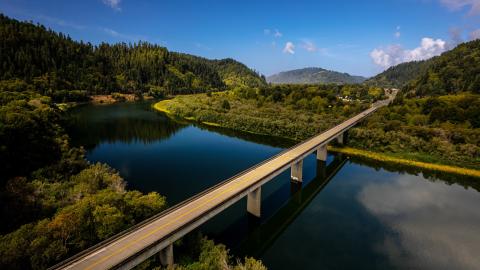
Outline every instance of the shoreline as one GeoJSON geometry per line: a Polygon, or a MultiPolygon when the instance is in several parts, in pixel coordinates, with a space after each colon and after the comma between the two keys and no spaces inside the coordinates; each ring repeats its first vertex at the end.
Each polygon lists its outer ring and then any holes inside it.
{"type": "MultiPolygon", "coordinates": [[[[328,150],[333,152],[346,154],[352,156],[361,157],[378,161],[388,163],[398,164],[412,167],[421,168],[429,170],[449,173],[480,178],[480,170],[473,169],[450,165],[431,163],[413,160],[397,157],[382,153],[375,152],[349,147],[342,147],[328,146],[328,150]]],[[[165,106],[169,103],[170,99],[166,99],[155,103],[152,107],[156,110],[164,113],[171,117],[177,117],[165,106]]],[[[227,128],[217,123],[197,121],[194,117],[179,117],[189,121],[194,121],[198,123],[214,127],[227,128]]],[[[260,134],[252,132],[235,129],[233,129],[241,132],[245,132],[258,135],[269,135],[267,134],[260,134]]]]}

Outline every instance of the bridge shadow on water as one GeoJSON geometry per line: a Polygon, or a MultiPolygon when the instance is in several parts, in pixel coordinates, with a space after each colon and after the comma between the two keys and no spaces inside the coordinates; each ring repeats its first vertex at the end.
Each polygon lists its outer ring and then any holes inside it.
{"type": "MultiPolygon", "coordinates": [[[[235,255],[240,257],[247,256],[260,257],[274,242],[283,232],[303,211],[310,203],[328,184],[342,168],[348,160],[345,156],[338,154],[328,164],[323,161],[316,160],[316,176],[309,180],[302,183],[290,182],[283,181],[284,177],[279,176],[280,179],[276,179],[271,182],[277,182],[280,186],[268,194],[268,190],[262,190],[262,217],[258,218],[246,212],[246,201],[245,199],[225,211],[220,216],[213,219],[212,222],[217,229],[212,229],[207,222],[206,227],[201,227],[200,230],[218,242],[226,244],[232,251],[235,255]],[[218,229],[226,223],[229,223],[226,228],[218,229]],[[232,216],[238,218],[232,222],[232,216]]],[[[290,173],[289,169],[285,173],[290,173]]]]}

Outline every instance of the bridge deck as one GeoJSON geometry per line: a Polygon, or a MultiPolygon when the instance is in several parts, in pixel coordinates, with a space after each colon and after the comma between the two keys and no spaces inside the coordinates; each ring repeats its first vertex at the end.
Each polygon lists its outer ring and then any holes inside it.
{"type": "Polygon", "coordinates": [[[59,265],[54,267],[61,269],[109,269],[119,265],[139,254],[144,253],[146,248],[154,246],[163,241],[165,246],[171,243],[195,227],[206,221],[218,212],[220,207],[227,207],[240,199],[248,193],[288,168],[293,163],[302,159],[307,155],[315,151],[318,147],[326,144],[373,112],[387,103],[377,103],[372,107],[325,132],[293,147],[233,177],[187,201],[176,206],[128,232],[118,236],[111,240],[59,265]]]}

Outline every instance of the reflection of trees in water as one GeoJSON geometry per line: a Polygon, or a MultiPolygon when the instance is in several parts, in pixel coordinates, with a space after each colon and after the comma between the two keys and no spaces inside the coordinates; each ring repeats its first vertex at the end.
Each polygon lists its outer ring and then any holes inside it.
{"type": "Polygon", "coordinates": [[[256,134],[220,127],[217,127],[200,124],[196,125],[201,129],[206,130],[228,136],[238,138],[243,140],[260,144],[274,147],[287,148],[292,146],[298,143],[293,140],[272,136],[256,134]]]}
{"type": "Polygon", "coordinates": [[[408,166],[404,165],[378,161],[359,157],[350,157],[351,161],[358,164],[363,165],[374,168],[376,170],[383,169],[390,172],[397,172],[403,174],[407,173],[408,174],[417,175],[422,174],[423,177],[433,182],[440,180],[450,185],[454,184],[458,184],[466,188],[470,187],[476,189],[474,190],[480,191],[480,182],[478,178],[468,176],[453,174],[437,171],[430,170],[423,168],[408,166]]]}
{"type": "Polygon", "coordinates": [[[149,143],[168,138],[184,127],[185,125],[172,121],[166,117],[158,113],[146,110],[144,107],[131,105],[127,107],[119,108],[108,105],[109,108],[95,108],[91,105],[90,108],[83,108],[81,112],[72,114],[69,119],[69,125],[68,130],[74,144],[78,146],[83,146],[87,149],[91,149],[101,142],[108,142],[110,143],[118,141],[126,143],[140,142],[145,143],[149,143]],[[127,110],[120,113],[118,110],[127,110]]]}

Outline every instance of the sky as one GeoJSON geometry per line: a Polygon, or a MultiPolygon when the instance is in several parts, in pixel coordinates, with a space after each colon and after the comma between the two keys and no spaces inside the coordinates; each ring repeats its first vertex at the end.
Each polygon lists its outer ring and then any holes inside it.
{"type": "Polygon", "coordinates": [[[69,35],[74,39],[98,44],[102,42],[116,43],[121,42],[133,43],[141,40],[165,46],[170,50],[188,53],[214,59],[231,57],[267,76],[282,71],[306,67],[319,67],[362,76],[372,76],[391,66],[407,61],[427,59],[454,47],[458,43],[480,38],[480,0],[421,0],[361,1],[355,0],[315,1],[291,0],[285,1],[235,0],[160,0],[156,1],[138,0],[83,0],[79,1],[49,0],[0,0],[0,12],[12,18],[40,23],[52,29],[69,35]]]}

